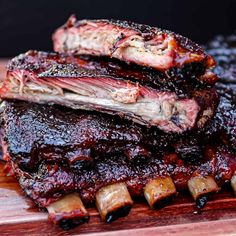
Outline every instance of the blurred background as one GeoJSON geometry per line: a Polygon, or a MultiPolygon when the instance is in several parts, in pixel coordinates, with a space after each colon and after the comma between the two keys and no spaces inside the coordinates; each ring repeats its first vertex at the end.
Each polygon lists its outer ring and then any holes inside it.
{"type": "Polygon", "coordinates": [[[160,27],[174,31],[184,35],[201,44],[205,43],[217,34],[231,34],[236,28],[236,0],[174,0],[118,0],[114,1],[110,0],[40,0],[36,1],[30,0],[0,0],[0,57],[10,57],[30,49],[47,50],[52,50],[51,35],[55,28],[63,24],[72,13],[75,13],[79,19],[86,18],[109,18],[130,20],[142,23],[160,27]]]}

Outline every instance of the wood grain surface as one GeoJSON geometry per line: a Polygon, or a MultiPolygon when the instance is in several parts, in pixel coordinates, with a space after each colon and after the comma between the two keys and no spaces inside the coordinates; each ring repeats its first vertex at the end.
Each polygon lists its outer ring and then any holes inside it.
{"type": "MultiPolygon", "coordinates": [[[[191,198],[188,193],[183,193],[178,195],[171,204],[160,210],[151,210],[143,199],[136,200],[133,208],[128,216],[120,219],[110,224],[103,223],[100,218],[96,209],[92,206],[88,208],[91,218],[89,223],[68,231],[65,231],[47,221],[47,213],[39,211],[29,199],[25,197],[16,180],[12,177],[7,177],[3,171],[4,163],[0,163],[0,236],[5,235],[68,235],[89,234],[94,236],[99,235],[113,236],[114,235],[124,236],[131,235],[139,236],[148,235],[172,235],[176,236],[195,235],[236,235],[236,200],[231,189],[227,188],[212,197],[204,209],[200,212],[198,212],[191,198]]],[[[4,76],[5,60],[0,60],[0,76],[4,76]]]]}

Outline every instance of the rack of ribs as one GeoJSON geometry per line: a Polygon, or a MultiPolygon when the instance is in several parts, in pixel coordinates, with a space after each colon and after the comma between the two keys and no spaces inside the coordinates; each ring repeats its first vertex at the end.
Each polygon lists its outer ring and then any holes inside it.
{"type": "Polygon", "coordinates": [[[80,55],[87,55],[104,56],[118,59],[127,63],[134,63],[138,65],[154,68],[159,71],[165,71],[174,68],[182,68],[186,65],[196,64],[200,67],[206,69],[210,68],[215,65],[214,60],[203,51],[197,44],[182,36],[169,31],[137,23],[117,20],[85,20],[77,21],[75,16],[73,14],[63,26],[56,30],[53,36],[54,48],[55,52],[65,52],[80,55]]]}
{"type": "MultiPolygon", "coordinates": [[[[164,74],[146,70],[140,70],[132,67],[130,68],[117,62],[110,62],[104,59],[99,60],[92,58],[84,58],[69,56],[64,54],[48,53],[34,51],[30,51],[11,60],[8,66],[7,76],[0,91],[2,99],[17,99],[41,103],[51,103],[71,107],[75,109],[94,110],[101,112],[120,116],[149,127],[154,126],[166,132],[179,133],[196,128],[200,128],[204,126],[206,122],[214,116],[216,108],[218,104],[218,95],[213,85],[203,83],[195,78],[190,79],[188,75],[184,77],[175,80],[170,78],[164,74]]],[[[208,77],[208,80],[215,80],[217,76],[212,73],[207,72],[202,77],[208,77]]]]}
{"type": "Polygon", "coordinates": [[[169,146],[157,154],[155,147],[147,139],[145,147],[145,135],[135,126],[128,126],[111,120],[104,124],[105,119],[99,114],[87,114],[72,110],[62,111],[60,107],[39,105],[25,102],[5,102],[3,115],[4,123],[4,159],[8,161],[8,165],[14,172],[19,179],[19,183],[25,192],[39,207],[48,209],[50,219],[66,228],[75,224],[87,221],[89,217],[84,205],[95,202],[103,220],[109,222],[120,216],[128,214],[133,202],[132,197],[144,196],[151,207],[161,206],[175,196],[178,191],[188,189],[199,206],[206,200],[207,195],[219,191],[220,186],[234,178],[234,173],[236,169],[236,156],[225,144],[206,145],[201,148],[202,157],[195,158],[188,158],[182,153],[173,152],[175,143],[165,144],[169,146]],[[75,206],[70,204],[76,202],[75,206]]]}
{"type": "Polygon", "coordinates": [[[0,96],[4,101],[1,108],[3,128],[1,141],[4,159],[7,163],[5,169],[16,175],[23,190],[40,208],[47,209],[51,221],[67,229],[90,220],[86,207],[90,204],[95,204],[103,221],[110,222],[128,214],[136,197],[143,197],[151,208],[158,208],[167,204],[181,191],[188,190],[199,208],[203,207],[211,194],[218,192],[224,184],[229,182],[236,194],[236,133],[235,76],[225,67],[228,63],[214,69],[215,61],[210,55],[215,54],[216,60],[220,63],[221,54],[211,45],[207,53],[199,46],[183,36],[164,30],[144,25],[122,21],[106,20],[89,20],[77,21],[73,15],[64,26],[59,28],[53,35],[54,48],[56,52],[50,53],[35,51],[29,51],[14,58],[8,64],[6,77],[0,90],[0,96]],[[218,83],[218,77],[223,77],[222,81],[218,83]]]}

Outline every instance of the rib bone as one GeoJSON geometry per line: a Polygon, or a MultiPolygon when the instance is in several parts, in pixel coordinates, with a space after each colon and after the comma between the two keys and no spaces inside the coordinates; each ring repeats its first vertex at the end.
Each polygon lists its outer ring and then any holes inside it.
{"type": "Polygon", "coordinates": [[[96,205],[102,219],[108,223],[120,217],[127,216],[133,204],[133,202],[126,186],[124,183],[116,183],[104,187],[99,190],[96,194],[96,205]]]}
{"type": "Polygon", "coordinates": [[[219,188],[213,177],[209,176],[194,176],[196,177],[192,177],[188,182],[188,187],[191,194],[194,200],[196,201],[202,197],[209,194],[210,193],[218,192],[219,190],[219,188]]]}
{"type": "Polygon", "coordinates": [[[231,185],[234,191],[234,192],[236,196],[236,175],[234,175],[231,179],[231,185]]]}
{"type": "Polygon", "coordinates": [[[62,228],[67,229],[68,229],[72,227],[89,221],[89,215],[82,202],[79,195],[77,193],[73,193],[65,196],[59,200],[49,205],[47,208],[49,215],[49,219],[55,224],[59,224],[62,228]]]}
{"type": "Polygon", "coordinates": [[[169,177],[159,177],[147,183],[144,189],[144,195],[147,201],[151,208],[153,208],[159,204],[160,205],[161,205],[169,200],[175,195],[176,195],[176,189],[174,184],[171,178],[169,177]]]}

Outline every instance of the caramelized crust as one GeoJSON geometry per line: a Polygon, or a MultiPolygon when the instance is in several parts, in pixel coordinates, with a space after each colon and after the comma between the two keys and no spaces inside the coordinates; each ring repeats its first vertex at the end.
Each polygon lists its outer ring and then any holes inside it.
{"type": "Polygon", "coordinates": [[[88,55],[105,56],[115,58],[129,63],[131,62],[140,65],[153,68],[160,71],[165,71],[175,67],[180,68],[187,64],[196,62],[202,64],[205,69],[210,68],[215,65],[213,58],[209,56],[196,44],[184,37],[169,31],[157,28],[126,21],[114,20],[85,20],[77,21],[75,16],[71,16],[66,24],[58,29],[53,35],[54,47],[55,51],[74,53],[79,55],[84,54],[88,55]]]}

